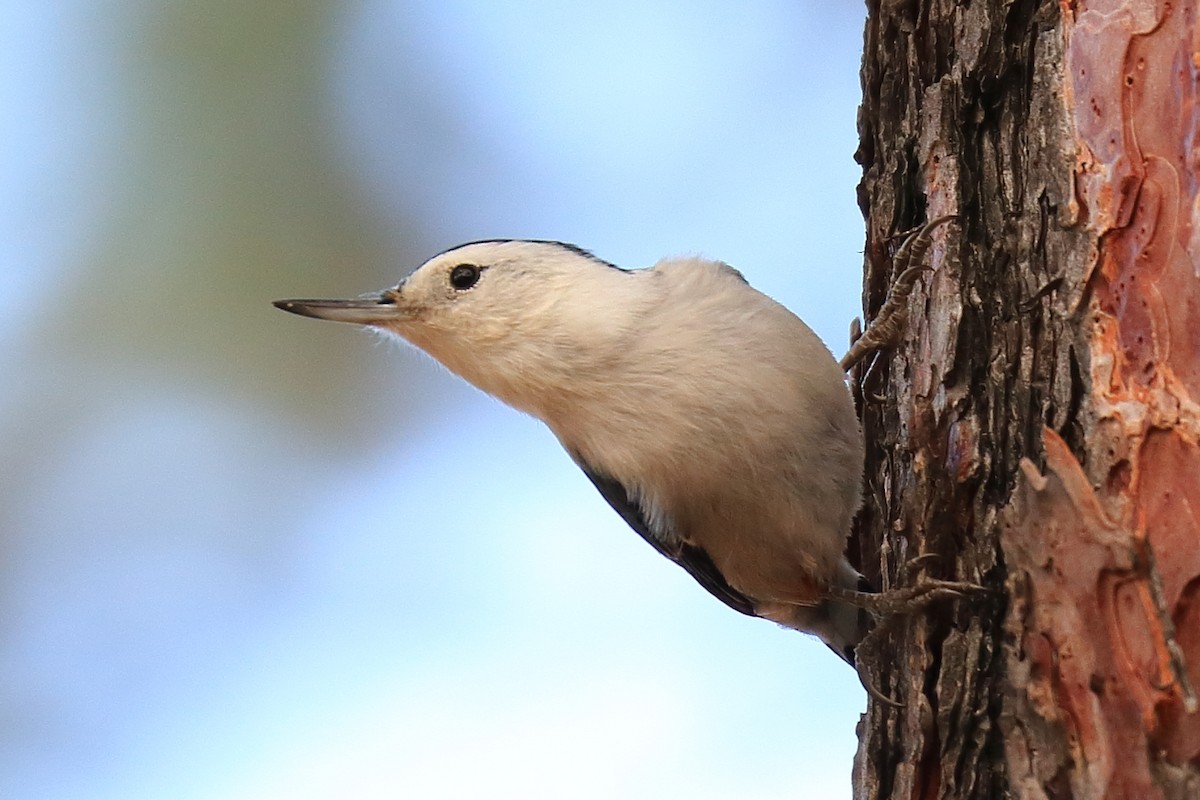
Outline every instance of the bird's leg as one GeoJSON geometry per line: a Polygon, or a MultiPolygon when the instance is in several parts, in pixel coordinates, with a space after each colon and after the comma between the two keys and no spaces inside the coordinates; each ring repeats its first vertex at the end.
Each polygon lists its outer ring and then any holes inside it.
{"type": "Polygon", "coordinates": [[[899,274],[891,286],[887,299],[874,320],[861,335],[854,340],[849,350],[840,362],[842,369],[848,371],[874,350],[894,346],[899,340],[908,324],[907,300],[919,276],[932,268],[924,263],[924,257],[932,243],[932,234],[935,229],[948,222],[957,219],[957,215],[947,215],[934,219],[918,229],[907,232],[893,260],[894,268],[899,274]]]}

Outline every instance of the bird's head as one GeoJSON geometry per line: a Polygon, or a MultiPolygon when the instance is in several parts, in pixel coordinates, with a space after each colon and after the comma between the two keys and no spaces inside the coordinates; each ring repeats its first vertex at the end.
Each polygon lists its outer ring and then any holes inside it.
{"type": "Polygon", "coordinates": [[[537,413],[535,398],[526,395],[568,388],[575,375],[597,358],[603,359],[636,324],[637,316],[648,300],[641,273],[621,270],[572,245],[551,241],[498,240],[467,243],[434,256],[393,288],[354,300],[285,300],[274,302],[279,309],[319,319],[353,323],[396,335],[421,348],[457,374],[511,404],[537,413]]]}

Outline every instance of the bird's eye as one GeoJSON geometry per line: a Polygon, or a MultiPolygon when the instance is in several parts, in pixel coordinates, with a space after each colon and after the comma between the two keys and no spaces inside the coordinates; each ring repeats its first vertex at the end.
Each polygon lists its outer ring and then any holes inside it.
{"type": "Polygon", "coordinates": [[[461,264],[454,267],[450,273],[450,282],[454,289],[459,290],[464,290],[469,289],[475,285],[480,277],[481,271],[478,266],[469,264],[461,264]]]}

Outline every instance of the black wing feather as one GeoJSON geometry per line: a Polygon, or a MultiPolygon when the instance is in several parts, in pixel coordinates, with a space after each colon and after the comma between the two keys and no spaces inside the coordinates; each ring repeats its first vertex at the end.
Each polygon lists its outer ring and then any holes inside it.
{"type": "Polygon", "coordinates": [[[685,569],[697,582],[713,595],[735,610],[750,616],[755,616],[755,605],[752,600],[729,585],[706,551],[701,547],[682,541],[675,543],[667,541],[665,537],[656,535],[642,510],[619,481],[591,467],[576,454],[572,453],[572,457],[606,500],[629,525],[635,531],[661,554],[685,569]]]}

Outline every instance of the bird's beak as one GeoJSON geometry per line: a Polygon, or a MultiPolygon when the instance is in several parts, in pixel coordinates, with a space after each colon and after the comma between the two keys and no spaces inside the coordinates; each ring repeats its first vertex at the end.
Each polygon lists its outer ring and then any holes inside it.
{"type": "Polygon", "coordinates": [[[274,301],[273,305],[278,308],[296,314],[323,320],[352,323],[362,325],[384,325],[409,318],[410,314],[407,308],[398,302],[398,292],[393,289],[368,297],[350,300],[298,299],[274,301]]]}

